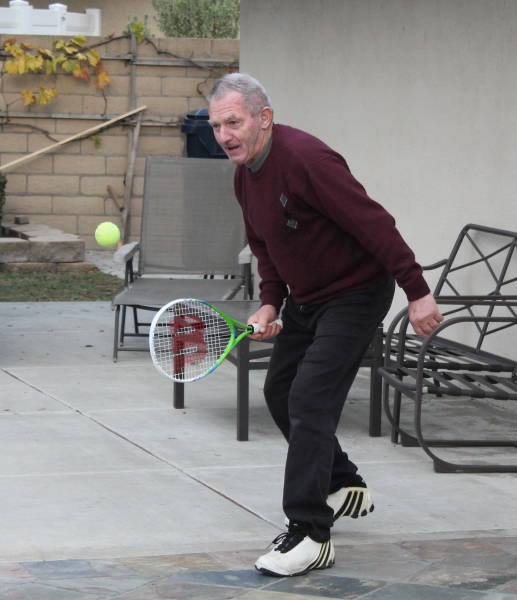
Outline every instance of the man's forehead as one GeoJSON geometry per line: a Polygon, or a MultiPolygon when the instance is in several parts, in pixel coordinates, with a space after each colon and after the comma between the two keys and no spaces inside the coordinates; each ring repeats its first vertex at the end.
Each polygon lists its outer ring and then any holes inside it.
{"type": "Polygon", "coordinates": [[[248,112],[245,107],[242,99],[242,95],[238,92],[231,92],[219,98],[214,98],[210,101],[209,108],[209,113],[211,118],[222,118],[226,120],[231,117],[236,117],[240,115],[242,117],[243,113],[248,112]]]}

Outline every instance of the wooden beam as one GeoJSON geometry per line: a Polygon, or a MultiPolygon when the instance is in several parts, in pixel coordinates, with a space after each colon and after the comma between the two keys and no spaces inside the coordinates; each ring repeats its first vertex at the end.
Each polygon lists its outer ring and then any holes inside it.
{"type": "MultiPolygon", "coordinates": [[[[76,120],[88,120],[109,121],[117,117],[115,115],[86,114],[78,113],[38,113],[17,111],[19,112],[9,111],[8,116],[4,111],[0,111],[0,117],[18,118],[39,119],[53,119],[76,120]]],[[[158,122],[159,116],[156,120],[142,121],[141,126],[152,126],[175,127],[181,125],[181,121],[164,121],[158,122]]],[[[13,125],[24,125],[19,123],[4,123],[4,125],[8,124],[13,125]]],[[[0,130],[2,124],[0,122],[0,130]]]]}
{"type": "Polygon", "coordinates": [[[97,131],[113,123],[123,119],[133,114],[138,113],[146,109],[146,105],[128,112],[107,122],[95,126],[82,132],[67,138],[56,143],[25,156],[0,167],[0,172],[10,167],[41,154],[49,151],[76,139],[97,131]]]}

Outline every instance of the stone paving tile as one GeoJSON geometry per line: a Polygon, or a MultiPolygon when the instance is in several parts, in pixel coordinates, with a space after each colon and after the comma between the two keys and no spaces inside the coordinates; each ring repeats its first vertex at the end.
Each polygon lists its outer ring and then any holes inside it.
{"type": "Polygon", "coordinates": [[[254,590],[245,593],[245,594],[238,597],[239,600],[321,600],[322,596],[315,596],[295,594],[290,593],[274,592],[266,590],[254,590]]]}
{"type": "Polygon", "coordinates": [[[174,575],[171,579],[201,583],[219,585],[229,585],[237,587],[250,588],[260,588],[272,582],[271,578],[264,575],[255,569],[251,570],[236,570],[220,572],[189,573],[174,575]]]}
{"type": "Polygon", "coordinates": [[[206,553],[194,553],[192,554],[152,556],[151,557],[121,558],[117,559],[117,561],[128,568],[135,573],[142,576],[151,577],[157,576],[161,577],[165,577],[180,573],[188,572],[223,571],[228,569],[228,566],[206,553]]]}
{"type": "Polygon", "coordinates": [[[336,575],[362,579],[372,579],[390,582],[399,581],[403,580],[425,569],[429,566],[429,561],[424,561],[412,560],[410,561],[391,561],[372,563],[349,564],[338,562],[332,567],[332,575],[336,575]]]}
{"type": "Polygon", "coordinates": [[[250,550],[228,551],[212,552],[211,555],[229,568],[238,570],[247,569],[253,569],[256,561],[260,556],[264,554],[265,550],[263,549],[250,550]]]}
{"type": "Polygon", "coordinates": [[[465,589],[489,591],[517,580],[517,557],[509,554],[504,556],[487,557],[471,559],[445,560],[433,564],[423,571],[405,580],[412,583],[453,587],[460,587],[465,589]]]}
{"type": "Polygon", "coordinates": [[[370,544],[359,546],[335,546],[336,564],[373,563],[386,561],[419,560],[415,554],[399,545],[393,544],[370,544]]]}
{"type": "Polygon", "coordinates": [[[92,560],[76,559],[69,559],[65,560],[46,561],[28,562],[20,562],[21,566],[34,576],[41,580],[66,579],[84,577],[115,576],[133,576],[135,573],[119,563],[97,559],[92,560]]]}
{"type": "Polygon", "coordinates": [[[517,596],[517,581],[511,583],[505,587],[499,590],[500,592],[504,592],[508,594],[516,594],[517,596]]]}
{"type": "Polygon", "coordinates": [[[451,558],[456,559],[461,558],[499,556],[507,554],[505,551],[482,539],[472,539],[415,541],[403,542],[397,544],[400,548],[407,550],[412,553],[423,559],[447,559],[451,558]]]}
{"type": "Polygon", "coordinates": [[[496,593],[491,593],[486,595],[484,599],[485,600],[517,600],[517,595],[515,594],[508,594],[504,592],[494,592],[496,593]]]}
{"type": "Polygon", "coordinates": [[[25,583],[30,581],[34,581],[36,577],[32,575],[24,568],[18,563],[0,563],[0,583],[25,583]]]}
{"type": "Polygon", "coordinates": [[[86,577],[71,579],[63,579],[53,580],[46,585],[51,585],[55,588],[64,589],[71,591],[93,594],[113,595],[134,590],[156,580],[154,578],[136,577],[86,577]]]}
{"type": "Polygon", "coordinates": [[[92,594],[78,593],[66,590],[60,590],[54,587],[41,584],[27,583],[29,584],[15,585],[9,589],[2,591],[0,598],[3,600],[104,600],[107,594],[92,594]]]}
{"type": "Polygon", "coordinates": [[[363,600],[487,600],[486,594],[474,591],[451,589],[441,587],[437,587],[400,583],[395,583],[365,596],[363,600]]]}
{"type": "Polygon", "coordinates": [[[122,594],[117,596],[109,600],[142,600],[233,600],[243,594],[245,590],[241,588],[206,585],[180,581],[170,578],[156,583],[136,591],[122,594]]]}
{"type": "Polygon", "coordinates": [[[511,537],[499,538],[496,537],[492,538],[483,538],[484,540],[489,542],[495,546],[511,554],[517,555],[517,537],[511,537]]]}
{"type": "Polygon", "coordinates": [[[364,595],[379,589],[387,585],[387,582],[326,575],[314,573],[311,573],[305,576],[280,579],[278,582],[268,586],[266,590],[271,592],[278,591],[306,596],[309,595],[326,598],[353,598],[364,595]]]}

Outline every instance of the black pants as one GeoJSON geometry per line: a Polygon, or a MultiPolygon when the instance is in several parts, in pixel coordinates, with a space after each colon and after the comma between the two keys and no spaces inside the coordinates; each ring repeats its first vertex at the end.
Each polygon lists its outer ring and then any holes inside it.
{"type": "Polygon", "coordinates": [[[394,295],[394,280],[390,277],[366,289],[347,293],[327,303],[319,305],[297,305],[290,296],[282,312],[283,330],[276,338],[264,388],[265,398],[272,417],[289,444],[285,473],[283,505],[284,512],[291,522],[300,524],[314,541],[324,542],[330,539],[330,529],[333,523],[333,512],[326,502],[327,496],[345,486],[354,479],[357,469],[342,449],[335,435],[345,400],[373,336],[389,309],[394,295]]]}

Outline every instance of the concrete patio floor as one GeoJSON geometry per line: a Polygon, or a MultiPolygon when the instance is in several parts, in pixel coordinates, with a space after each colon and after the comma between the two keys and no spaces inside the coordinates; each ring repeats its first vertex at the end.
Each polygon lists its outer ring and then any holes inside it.
{"type": "MultiPolygon", "coordinates": [[[[12,600],[118,600],[199,599],[292,600],[307,598],[365,598],[378,600],[459,599],[517,600],[517,476],[513,474],[435,474],[430,459],[418,448],[405,448],[392,444],[385,424],[382,438],[368,438],[368,372],[359,374],[341,420],[339,435],[375,495],[376,512],[361,520],[340,519],[333,532],[337,564],[331,569],[292,579],[270,579],[253,570],[253,561],[284,528],[281,496],[286,444],[276,430],[260,395],[264,372],[251,373],[250,442],[235,441],[235,367],[225,363],[210,376],[186,387],[186,409],[172,408],[172,383],[155,370],[148,353],[124,352],[116,365],[112,361],[113,313],[108,302],[85,303],[0,303],[0,598],[12,600]]],[[[483,403],[468,403],[428,402],[430,432],[447,427],[453,431],[467,426],[481,431],[506,426],[510,435],[517,430],[517,413],[483,403]]],[[[516,463],[515,450],[485,449],[479,457],[516,463]]],[[[474,449],[455,450],[456,460],[471,460],[474,449]]]]}

